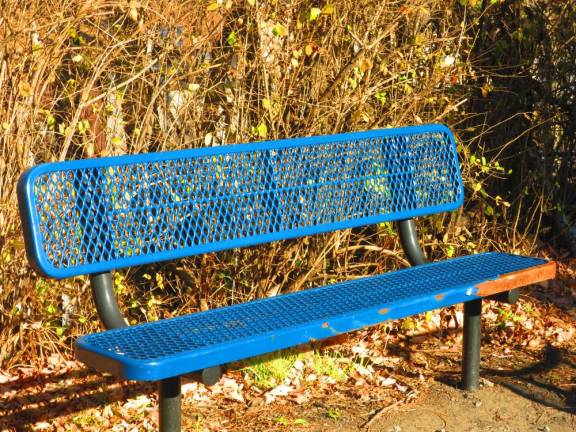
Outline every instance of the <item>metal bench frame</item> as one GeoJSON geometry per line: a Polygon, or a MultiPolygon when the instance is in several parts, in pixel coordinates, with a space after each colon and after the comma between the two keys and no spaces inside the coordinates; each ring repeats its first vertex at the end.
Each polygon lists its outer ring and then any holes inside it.
{"type": "MultiPolygon", "coordinates": [[[[233,247],[243,246],[299,236],[388,220],[396,222],[402,248],[412,266],[418,266],[428,262],[420,246],[417,231],[413,217],[455,209],[462,204],[463,193],[459,178],[459,196],[452,195],[452,203],[431,204],[427,208],[398,211],[389,218],[365,218],[365,222],[346,225],[345,221],[341,223],[329,223],[326,229],[310,232],[299,228],[284,236],[281,232],[274,238],[259,235],[245,244],[237,244],[233,247]]],[[[120,311],[113,288],[112,269],[158,261],[153,253],[139,260],[126,257],[126,246],[123,252],[112,256],[109,263],[102,266],[98,263],[88,266],[93,299],[100,319],[106,329],[116,329],[129,326],[120,311]]],[[[18,195],[26,242],[27,253],[30,261],[41,273],[50,277],[65,277],[75,274],[85,274],[74,269],[75,263],[69,264],[63,270],[53,267],[41,250],[41,236],[38,216],[33,213],[43,205],[34,202],[34,195],[40,192],[33,190],[32,170],[21,176],[18,189],[18,195]]],[[[464,303],[462,386],[463,390],[476,390],[479,384],[482,297],[464,303]]],[[[181,427],[180,396],[180,376],[159,381],[160,430],[166,432],[179,431],[181,427]]],[[[454,140],[449,130],[442,125],[430,125],[392,130],[299,139],[321,144],[332,140],[370,140],[396,131],[399,136],[414,134],[442,134],[451,144],[450,157],[456,160],[457,177],[460,176],[454,140]]],[[[534,281],[553,277],[553,269],[530,279],[523,278],[521,282],[494,291],[498,295],[491,295],[489,290],[481,296],[512,303],[518,299],[518,287],[534,281]]],[[[275,151],[274,143],[291,146],[295,139],[225,148],[225,152],[237,151],[229,149],[256,149],[267,152],[268,158],[275,151]]],[[[220,365],[201,370],[201,378],[204,383],[211,384],[218,381],[222,373],[220,365]]],[[[218,155],[218,149],[197,149],[195,155],[218,155]]],[[[187,256],[178,250],[161,256],[164,260],[187,256]]],[[[210,243],[207,249],[200,244],[200,253],[231,248],[227,245],[210,248],[210,243]]],[[[110,163],[114,162],[139,159],[137,155],[109,159],[110,163]]],[[[88,176],[99,176],[100,170],[108,168],[94,168],[88,176]]],[[[372,181],[369,187],[383,188],[382,183],[372,181]]],[[[105,218],[93,221],[93,225],[106,224],[105,218]]],[[[59,185],[54,193],[62,193],[59,185]]],[[[45,240],[54,234],[44,234],[45,240]]],[[[73,184],[83,181],[75,179],[73,184]]],[[[403,143],[394,141],[393,145],[403,143]]],[[[408,184],[408,190],[413,186],[408,184]]]]}
{"type": "MultiPolygon", "coordinates": [[[[464,303],[462,382],[462,389],[469,391],[477,390],[479,386],[481,335],[481,319],[482,299],[464,303]]],[[[90,275],[90,280],[93,298],[101,321],[107,329],[126,327],[128,323],[120,311],[113,288],[113,280],[110,272],[90,275]]],[[[160,430],[167,432],[180,431],[181,427],[180,376],[159,381],[159,398],[160,430]]],[[[428,262],[420,246],[417,230],[413,219],[397,221],[397,228],[403,250],[411,265],[420,265],[428,262]]],[[[201,381],[208,385],[212,385],[219,381],[222,371],[220,367],[201,370],[201,381]]],[[[519,289],[514,289],[504,293],[506,297],[502,296],[497,298],[502,301],[513,303],[518,299],[519,289]]]]}
{"type": "MultiPolygon", "coordinates": [[[[481,320],[482,298],[464,303],[463,342],[462,350],[463,356],[461,385],[463,390],[472,391],[479,389],[480,367],[481,330],[481,320]]],[[[101,321],[107,329],[121,328],[127,326],[126,320],[120,311],[113,289],[113,282],[111,272],[90,275],[90,280],[93,298],[101,321]]],[[[160,430],[170,432],[180,430],[181,407],[180,398],[180,376],[159,381],[159,396],[160,430]]],[[[419,244],[419,238],[413,218],[397,222],[397,228],[403,251],[412,266],[420,265],[428,262],[419,244]]],[[[202,370],[200,378],[206,385],[212,385],[219,381],[223,371],[219,366],[202,370]]],[[[512,304],[518,300],[519,290],[517,288],[488,298],[512,304]]]]}

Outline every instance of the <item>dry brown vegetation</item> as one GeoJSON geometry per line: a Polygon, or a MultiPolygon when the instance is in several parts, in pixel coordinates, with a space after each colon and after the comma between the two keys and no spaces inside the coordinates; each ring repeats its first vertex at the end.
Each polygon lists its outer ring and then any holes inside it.
{"type": "MultiPolygon", "coordinates": [[[[86,278],[57,282],[40,278],[26,264],[15,193],[17,177],[28,167],[40,162],[194,147],[432,122],[447,123],[457,132],[468,198],[463,211],[439,216],[421,223],[427,255],[434,258],[498,249],[514,252],[550,254],[542,241],[559,240],[557,245],[575,253],[574,217],[575,109],[575,6],[569,2],[513,0],[406,1],[288,1],[236,0],[210,1],[6,0],[0,3],[0,327],[0,367],[43,360],[56,351],[69,355],[73,336],[99,329],[86,278]]],[[[384,225],[198,257],[180,262],[118,272],[114,277],[121,306],[134,323],[389,270],[405,265],[392,225],[384,225]]]]}

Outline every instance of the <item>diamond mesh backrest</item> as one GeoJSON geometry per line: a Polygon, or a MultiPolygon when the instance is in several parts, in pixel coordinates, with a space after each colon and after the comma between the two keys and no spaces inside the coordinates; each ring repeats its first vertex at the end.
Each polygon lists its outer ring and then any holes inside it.
{"type": "Polygon", "coordinates": [[[58,278],[107,271],[111,269],[183,257],[196,254],[380,222],[402,219],[454,209],[461,205],[463,193],[454,139],[447,127],[437,125],[423,126],[169,152],[55,163],[40,165],[26,172],[19,181],[19,200],[29,258],[44,275],[58,278]]]}

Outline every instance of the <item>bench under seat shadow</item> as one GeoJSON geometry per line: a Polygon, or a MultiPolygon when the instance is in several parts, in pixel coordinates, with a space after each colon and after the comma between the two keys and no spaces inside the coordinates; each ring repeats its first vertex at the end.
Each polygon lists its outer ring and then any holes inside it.
{"type": "Polygon", "coordinates": [[[180,376],[198,371],[207,384],[220,378],[220,366],[234,361],[314,341],[395,319],[464,302],[462,387],[470,391],[478,387],[481,333],[480,318],[483,297],[513,303],[520,287],[555,277],[556,263],[536,258],[492,252],[428,263],[419,243],[414,218],[458,209],[462,205],[464,192],[454,137],[444,125],[419,126],[176,151],[43,164],[26,171],[19,180],[18,197],[28,259],[40,275],[57,279],[89,275],[95,306],[106,331],[81,337],[76,342],[76,356],[90,367],[128,379],[159,382],[160,431],[171,432],[181,430],[180,376]],[[396,222],[402,247],[413,267],[391,272],[174,318],[129,327],[116,302],[111,271],[195,255],[391,221],[396,222]]]}

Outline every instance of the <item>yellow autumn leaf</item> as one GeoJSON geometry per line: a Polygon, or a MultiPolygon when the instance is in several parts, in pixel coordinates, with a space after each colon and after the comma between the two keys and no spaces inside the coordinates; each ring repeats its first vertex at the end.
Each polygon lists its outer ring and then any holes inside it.
{"type": "Polygon", "coordinates": [[[493,89],[492,85],[488,82],[482,86],[481,91],[483,97],[487,97],[492,91],[493,89]]]}
{"type": "Polygon", "coordinates": [[[312,21],[316,20],[320,15],[322,12],[322,10],[320,8],[314,7],[310,9],[309,20],[312,21]]]}
{"type": "Polygon", "coordinates": [[[333,14],[335,10],[333,5],[329,4],[328,4],[323,7],[322,12],[324,14],[329,15],[333,14]]]}
{"type": "Polygon", "coordinates": [[[19,92],[20,96],[25,97],[29,97],[32,93],[32,89],[30,84],[26,81],[21,81],[19,84],[19,92]]]}
{"type": "Polygon", "coordinates": [[[133,22],[137,22],[138,20],[138,10],[136,6],[137,6],[135,2],[131,2],[130,6],[128,10],[128,16],[133,22]]]}
{"type": "Polygon", "coordinates": [[[372,63],[370,59],[366,58],[362,60],[362,61],[360,64],[360,69],[362,72],[366,72],[368,70],[372,68],[372,63]]]}
{"type": "Polygon", "coordinates": [[[313,47],[309,44],[307,44],[304,49],[306,56],[311,56],[313,53],[313,47]]]}
{"type": "Polygon", "coordinates": [[[279,23],[276,23],[272,28],[272,32],[274,36],[281,37],[287,36],[288,32],[287,28],[283,25],[279,23]]]}
{"type": "Polygon", "coordinates": [[[220,6],[218,2],[214,2],[210,4],[209,4],[206,9],[208,11],[213,11],[219,9],[220,6]]]}
{"type": "Polygon", "coordinates": [[[262,122],[263,123],[258,124],[258,125],[256,128],[258,135],[259,136],[263,138],[264,138],[267,136],[267,132],[268,132],[266,124],[262,122]]]}

